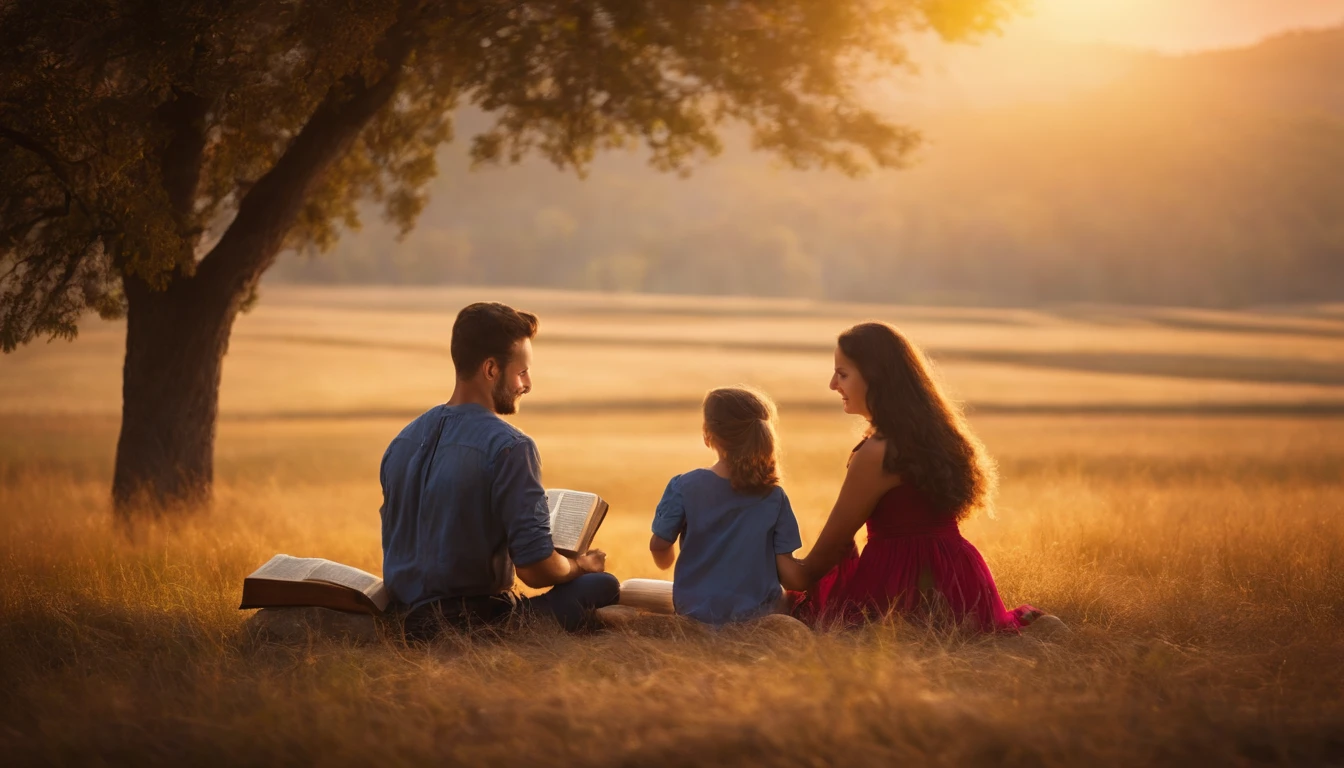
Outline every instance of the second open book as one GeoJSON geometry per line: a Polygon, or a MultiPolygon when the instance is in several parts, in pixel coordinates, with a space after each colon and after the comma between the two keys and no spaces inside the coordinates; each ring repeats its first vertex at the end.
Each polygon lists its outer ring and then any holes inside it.
{"type": "Polygon", "coordinates": [[[608,504],[596,494],[566,489],[546,489],[546,495],[552,539],[555,549],[569,556],[581,554],[588,550],[608,511],[608,504]]]}

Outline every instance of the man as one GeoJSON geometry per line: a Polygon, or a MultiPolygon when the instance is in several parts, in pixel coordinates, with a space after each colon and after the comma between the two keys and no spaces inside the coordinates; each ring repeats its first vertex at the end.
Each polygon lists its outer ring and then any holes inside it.
{"type": "Polygon", "coordinates": [[[605,554],[597,549],[571,559],[554,550],[536,446],[529,437],[499,417],[515,413],[519,399],[530,390],[531,341],[538,329],[537,316],[497,303],[475,303],[461,310],[452,328],[451,353],[457,379],[451,398],[411,422],[388,446],[380,470],[384,501],[381,511],[385,582],[398,602],[410,608],[406,621],[408,637],[425,638],[442,626],[499,622],[520,613],[554,616],[567,631],[587,625],[595,609],[617,602],[620,583],[605,571],[605,554]],[[516,575],[531,588],[552,587],[547,593],[529,599],[511,592],[516,575]]]}

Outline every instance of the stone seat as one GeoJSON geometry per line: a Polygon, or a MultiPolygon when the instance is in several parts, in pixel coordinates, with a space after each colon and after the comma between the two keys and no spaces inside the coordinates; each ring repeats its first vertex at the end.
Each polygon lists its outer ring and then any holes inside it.
{"type": "Polygon", "coordinates": [[[377,641],[379,634],[376,620],[372,615],[351,613],[316,607],[295,607],[291,608],[262,608],[246,620],[245,626],[254,633],[269,640],[287,643],[305,643],[311,638],[321,638],[345,642],[366,643],[377,641]]]}

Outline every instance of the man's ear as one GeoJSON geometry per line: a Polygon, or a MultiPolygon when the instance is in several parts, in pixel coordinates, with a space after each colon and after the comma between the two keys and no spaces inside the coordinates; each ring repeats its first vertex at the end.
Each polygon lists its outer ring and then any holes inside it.
{"type": "Polygon", "coordinates": [[[502,372],[495,358],[487,358],[482,367],[486,380],[492,382],[499,378],[502,372]]]}

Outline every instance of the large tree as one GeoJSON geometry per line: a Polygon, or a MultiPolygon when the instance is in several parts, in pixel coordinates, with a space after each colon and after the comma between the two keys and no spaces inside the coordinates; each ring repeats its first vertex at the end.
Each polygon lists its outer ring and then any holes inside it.
{"type": "Polygon", "coordinates": [[[72,337],[86,312],[127,319],[122,419],[112,492],[118,510],[183,508],[209,501],[220,374],[234,318],[253,300],[259,279],[285,248],[329,248],[343,228],[357,228],[360,201],[375,201],[404,231],[412,227],[435,169],[435,149],[451,139],[454,110],[468,103],[494,119],[472,143],[478,161],[515,161],[532,152],[580,173],[598,149],[643,144],[657,168],[673,171],[720,149],[716,133],[727,122],[745,125],[757,146],[796,166],[834,166],[846,171],[900,163],[918,136],[866,109],[856,92],[865,74],[904,63],[901,35],[928,31],[950,40],[992,29],[1015,0],[229,0],[0,0],[0,345],[6,352],[41,335],[72,337]]]}

